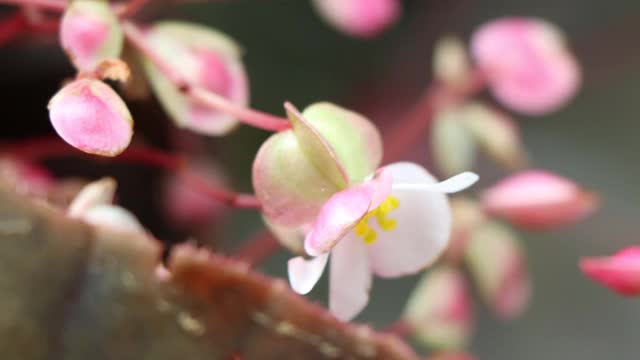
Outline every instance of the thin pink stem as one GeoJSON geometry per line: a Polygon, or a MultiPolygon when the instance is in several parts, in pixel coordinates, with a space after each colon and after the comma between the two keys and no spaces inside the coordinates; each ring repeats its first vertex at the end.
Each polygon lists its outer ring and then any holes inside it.
{"type": "Polygon", "coordinates": [[[280,244],[268,230],[264,229],[257,233],[251,238],[245,242],[241,248],[234,253],[234,257],[244,261],[253,267],[263,262],[273,253],[280,248],[280,244]]]}
{"type": "Polygon", "coordinates": [[[238,193],[213,186],[209,181],[189,171],[182,157],[156,149],[145,147],[131,147],[117,157],[111,158],[100,158],[83,153],[56,138],[38,138],[2,147],[2,152],[20,158],[35,160],[57,157],[74,156],[90,157],[96,159],[142,164],[164,169],[182,177],[185,181],[197,191],[229,206],[239,208],[259,209],[261,205],[257,199],[251,194],[238,193]]]}
{"type": "Polygon", "coordinates": [[[474,94],[482,91],[485,87],[485,78],[483,74],[478,71],[476,71],[465,86],[453,89],[440,82],[436,82],[427,88],[418,101],[402,120],[398,122],[399,125],[384,139],[385,147],[385,154],[384,163],[397,161],[407,149],[426,136],[433,121],[433,118],[436,112],[446,106],[464,101],[474,94]]]}
{"type": "Polygon", "coordinates": [[[123,24],[123,30],[128,40],[141,52],[146,55],[178,89],[186,95],[213,109],[225,112],[232,115],[246,124],[269,131],[281,131],[290,128],[290,122],[285,118],[279,117],[240,106],[204,88],[190,83],[174,68],[160,56],[157,53],[148,43],[143,32],[133,23],[126,21],[123,24]]]}
{"type": "Polygon", "coordinates": [[[23,31],[26,29],[27,25],[26,19],[23,13],[19,11],[7,16],[0,20],[0,47],[11,41],[23,31]]]}
{"type": "Polygon", "coordinates": [[[68,5],[67,1],[63,0],[0,0],[0,4],[6,4],[20,6],[32,6],[37,7],[44,10],[49,10],[59,12],[64,12],[68,5]]]}

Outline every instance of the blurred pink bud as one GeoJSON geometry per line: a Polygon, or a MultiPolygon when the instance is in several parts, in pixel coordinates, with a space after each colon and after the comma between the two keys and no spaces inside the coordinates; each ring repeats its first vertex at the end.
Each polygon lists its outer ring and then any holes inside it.
{"type": "Polygon", "coordinates": [[[614,291],[619,294],[626,296],[640,296],[640,247],[629,247],[618,252],[612,256],[606,257],[594,257],[584,258],[580,260],[580,268],[589,278],[614,291]]]}
{"type": "Polygon", "coordinates": [[[464,255],[469,240],[472,235],[474,230],[486,220],[485,214],[477,201],[463,196],[459,196],[450,199],[450,203],[453,221],[450,241],[443,258],[452,263],[457,263],[464,255]]]}
{"type": "Polygon", "coordinates": [[[598,204],[598,196],[584,190],[572,181],[554,174],[540,170],[528,170],[506,178],[484,192],[482,196],[482,206],[490,214],[505,219],[521,228],[539,230],[552,228],[577,222],[595,210],[598,204]]]}
{"type": "Polygon", "coordinates": [[[512,319],[518,317],[527,307],[531,293],[531,286],[524,255],[518,238],[509,228],[496,222],[488,222],[477,228],[467,247],[466,258],[471,276],[476,284],[483,299],[497,315],[504,319],[512,319]]]}
{"type": "Polygon", "coordinates": [[[63,47],[78,70],[82,72],[93,72],[100,62],[107,59],[119,57],[123,44],[123,34],[116,16],[112,11],[108,1],[94,0],[75,0],[70,3],[62,19],[60,27],[60,40],[63,47]]]}
{"type": "Polygon", "coordinates": [[[401,13],[401,5],[399,0],[314,0],[313,3],[321,16],[329,23],[337,29],[350,36],[362,38],[370,38],[376,36],[396,22],[401,13]]]}
{"type": "Polygon", "coordinates": [[[406,321],[410,323],[417,339],[429,347],[442,348],[459,348],[464,346],[468,341],[473,328],[474,320],[471,298],[464,275],[457,269],[445,266],[434,269],[425,275],[414,291],[409,301],[404,317],[406,321]]]}
{"type": "Polygon", "coordinates": [[[0,179],[16,189],[16,191],[22,194],[26,194],[40,198],[46,198],[56,184],[52,174],[46,168],[42,167],[37,164],[9,156],[0,158],[0,179]]]}
{"type": "Polygon", "coordinates": [[[533,18],[510,17],[496,20],[482,26],[474,34],[471,41],[472,54],[483,72],[495,97],[506,106],[522,113],[533,115],[543,114],[556,110],[567,103],[578,90],[581,80],[579,65],[567,48],[564,37],[560,30],[548,22],[533,18]]]}
{"type": "Polygon", "coordinates": [[[124,151],[129,144],[133,133],[133,120],[125,103],[113,89],[101,81],[90,79],[80,79],[72,82],[63,87],[49,102],[49,114],[52,125],[60,137],[73,146],[85,152],[105,156],[114,156],[124,151]]]}
{"type": "MultiPolygon", "coordinates": [[[[206,26],[176,21],[163,21],[157,23],[146,33],[147,39],[157,55],[191,85],[201,87],[222,97],[239,106],[246,106],[249,101],[248,79],[242,61],[242,50],[236,42],[224,34],[206,26]]],[[[209,135],[223,135],[234,129],[238,123],[234,117],[221,111],[201,104],[182,93],[170,79],[149,59],[143,57],[143,65],[146,72],[152,89],[164,108],[179,127],[187,128],[198,133],[209,135]]]]}
{"type": "MultiPolygon", "coordinates": [[[[189,227],[199,225],[212,224],[225,213],[226,207],[219,201],[207,196],[203,196],[201,191],[194,189],[192,184],[183,176],[174,173],[166,182],[164,192],[164,201],[167,214],[172,221],[179,226],[189,227]]],[[[226,188],[228,183],[220,169],[212,163],[200,160],[191,162],[188,166],[188,172],[201,178],[213,187],[226,188]]]]}

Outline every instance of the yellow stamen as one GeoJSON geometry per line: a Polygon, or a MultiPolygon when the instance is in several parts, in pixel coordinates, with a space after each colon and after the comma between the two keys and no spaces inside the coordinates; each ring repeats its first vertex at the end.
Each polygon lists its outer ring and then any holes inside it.
{"type": "Polygon", "coordinates": [[[369,226],[369,217],[375,216],[377,222],[380,228],[384,231],[391,231],[397,227],[397,222],[395,219],[391,219],[387,217],[390,212],[396,209],[401,205],[398,199],[392,196],[388,196],[380,205],[380,206],[366,214],[360,222],[356,225],[355,230],[356,234],[361,237],[366,244],[373,244],[377,239],[377,232],[369,226]]]}

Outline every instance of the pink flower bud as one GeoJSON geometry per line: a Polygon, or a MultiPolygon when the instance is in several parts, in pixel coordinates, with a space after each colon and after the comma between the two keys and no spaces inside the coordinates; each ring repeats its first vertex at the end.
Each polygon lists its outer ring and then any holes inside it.
{"type": "MultiPolygon", "coordinates": [[[[249,99],[248,80],[241,59],[242,51],[233,39],[213,29],[200,25],[174,21],[164,21],[156,24],[146,33],[147,39],[159,57],[174,68],[180,76],[194,86],[198,86],[223,97],[240,106],[247,106],[249,99]]],[[[223,135],[236,128],[237,122],[234,117],[218,110],[203,105],[184,95],[151,60],[144,58],[143,64],[153,90],[158,99],[177,125],[206,135],[223,135]]]]}
{"type": "Polygon", "coordinates": [[[618,252],[612,256],[606,257],[593,257],[580,259],[580,268],[589,278],[614,291],[619,294],[626,296],[640,296],[640,247],[629,247],[618,252]]]}
{"type": "Polygon", "coordinates": [[[496,222],[488,222],[477,228],[467,248],[466,257],[470,273],[476,284],[483,299],[498,316],[505,319],[512,319],[518,316],[525,310],[530,298],[531,286],[524,256],[518,238],[510,229],[496,222]]]}
{"type": "Polygon", "coordinates": [[[105,156],[114,156],[122,152],[129,145],[133,132],[133,120],[126,105],[113,89],[101,81],[90,79],[79,79],[64,86],[49,102],[49,114],[52,125],[61,138],[71,145],[85,152],[105,156]]]}
{"type": "Polygon", "coordinates": [[[60,30],[60,40],[63,47],[78,70],[82,72],[93,72],[100,62],[107,59],[119,57],[123,44],[123,34],[116,16],[112,11],[108,1],[96,0],[76,0],[71,2],[62,19],[60,30]]]}
{"type": "MultiPolygon", "coordinates": [[[[164,200],[166,212],[170,219],[178,225],[187,227],[196,225],[212,224],[225,213],[226,207],[219,201],[207,196],[203,196],[201,192],[194,189],[192,184],[187,181],[184,176],[173,175],[167,181],[165,185],[165,195],[164,200]]],[[[227,187],[226,180],[220,170],[213,163],[202,161],[196,161],[189,164],[189,172],[200,177],[209,184],[214,187],[219,187],[223,188],[227,187]]]]}
{"type": "Polygon", "coordinates": [[[471,40],[472,53],[479,67],[484,72],[490,87],[495,97],[506,106],[522,113],[533,115],[538,115],[554,111],[569,101],[577,91],[581,80],[579,66],[567,47],[562,33],[554,25],[538,19],[513,17],[498,19],[482,26],[476,31],[471,40]]]}
{"type": "Polygon", "coordinates": [[[504,179],[485,191],[482,196],[482,205],[489,214],[505,219],[513,224],[526,229],[546,230],[578,221],[594,211],[598,203],[597,197],[593,194],[585,191],[573,182],[554,174],[540,170],[528,170],[504,179]]]}
{"type": "Polygon", "coordinates": [[[368,38],[376,36],[397,21],[401,13],[401,8],[399,0],[314,0],[313,3],[321,16],[329,23],[337,29],[353,37],[368,38]]]}
{"type": "Polygon", "coordinates": [[[466,280],[461,272],[452,267],[441,267],[433,270],[424,276],[411,297],[404,317],[411,325],[417,339],[429,347],[444,348],[460,348],[466,344],[472,331],[474,321],[471,297],[468,290],[466,280]]]}

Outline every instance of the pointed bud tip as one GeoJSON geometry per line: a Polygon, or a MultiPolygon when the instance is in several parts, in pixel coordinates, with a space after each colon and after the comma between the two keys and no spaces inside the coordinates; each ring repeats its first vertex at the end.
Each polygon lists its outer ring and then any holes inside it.
{"type": "Polygon", "coordinates": [[[580,268],[583,273],[592,280],[623,296],[640,296],[640,247],[634,246],[622,250],[611,256],[605,257],[590,257],[582,258],[579,263],[580,268]]]}

